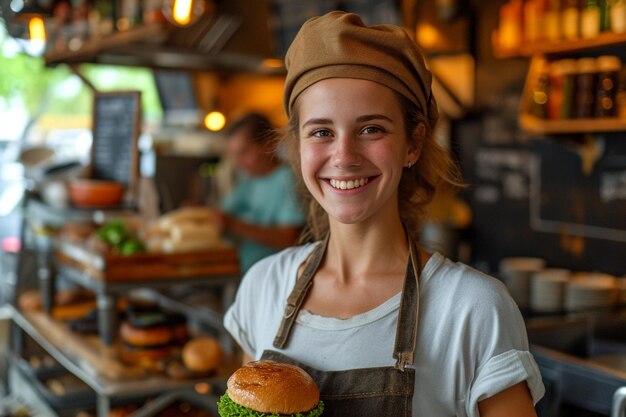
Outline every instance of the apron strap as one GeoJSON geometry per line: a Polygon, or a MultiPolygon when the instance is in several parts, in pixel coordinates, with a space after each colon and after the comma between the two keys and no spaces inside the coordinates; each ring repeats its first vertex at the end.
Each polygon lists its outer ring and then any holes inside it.
{"type": "Polygon", "coordinates": [[[281,324],[273,343],[274,348],[283,349],[287,341],[289,335],[297,316],[297,312],[299,311],[308,292],[313,282],[313,278],[325,254],[329,239],[329,233],[324,240],[314,249],[304,269],[302,276],[297,279],[293,289],[288,298],[281,324]]]}
{"type": "Polygon", "coordinates": [[[409,258],[402,292],[400,310],[399,310],[393,356],[396,361],[395,368],[404,371],[406,365],[413,365],[416,346],[418,328],[419,304],[419,278],[421,270],[421,263],[418,249],[412,239],[409,239],[409,258]]]}

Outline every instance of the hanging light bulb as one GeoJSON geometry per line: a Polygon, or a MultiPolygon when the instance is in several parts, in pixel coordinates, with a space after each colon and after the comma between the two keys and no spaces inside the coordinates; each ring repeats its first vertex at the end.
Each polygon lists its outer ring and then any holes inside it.
{"type": "Polygon", "coordinates": [[[205,13],[206,7],[205,0],[166,0],[165,2],[163,11],[165,16],[170,22],[179,26],[187,26],[194,23],[205,13]]]}
{"type": "Polygon", "coordinates": [[[29,28],[30,40],[33,41],[41,42],[45,43],[46,39],[46,35],[44,21],[40,16],[34,16],[29,21],[29,28]]]}
{"type": "Polygon", "coordinates": [[[205,125],[209,130],[214,131],[219,131],[225,126],[226,120],[225,116],[220,112],[215,111],[208,113],[204,120],[205,125]]]}

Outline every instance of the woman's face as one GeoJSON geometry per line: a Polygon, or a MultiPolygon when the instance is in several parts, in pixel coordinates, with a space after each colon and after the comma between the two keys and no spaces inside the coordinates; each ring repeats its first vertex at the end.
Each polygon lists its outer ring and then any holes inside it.
{"type": "Polygon", "coordinates": [[[332,218],[342,223],[353,224],[398,215],[397,192],[403,168],[410,161],[414,164],[418,154],[409,149],[404,126],[403,114],[399,101],[392,90],[380,84],[371,81],[356,79],[333,78],[316,82],[300,95],[298,105],[301,169],[305,184],[313,196],[332,218]]]}

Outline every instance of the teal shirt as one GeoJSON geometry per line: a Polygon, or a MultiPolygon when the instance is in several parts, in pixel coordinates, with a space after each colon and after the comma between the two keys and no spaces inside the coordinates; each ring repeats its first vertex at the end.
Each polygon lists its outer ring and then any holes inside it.
{"type": "MultiPolygon", "coordinates": [[[[243,221],[260,226],[302,226],[305,222],[305,217],[298,203],[295,188],[295,178],[290,168],[282,164],[266,176],[243,178],[229,195],[223,199],[220,205],[225,212],[243,221]]],[[[242,274],[246,272],[255,262],[278,251],[274,248],[262,245],[243,237],[239,243],[239,255],[242,274]]]]}

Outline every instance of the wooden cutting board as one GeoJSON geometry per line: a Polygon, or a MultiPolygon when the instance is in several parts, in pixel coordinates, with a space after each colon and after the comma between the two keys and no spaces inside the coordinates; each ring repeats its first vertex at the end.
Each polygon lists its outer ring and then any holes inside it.
{"type": "Polygon", "coordinates": [[[128,256],[111,253],[104,254],[95,252],[72,242],[60,240],[57,257],[59,261],[86,272],[96,279],[107,281],[134,281],[185,278],[195,278],[204,279],[212,277],[219,277],[232,276],[235,280],[239,275],[239,266],[237,252],[233,247],[219,248],[195,252],[173,253],[140,253],[128,256]]]}

